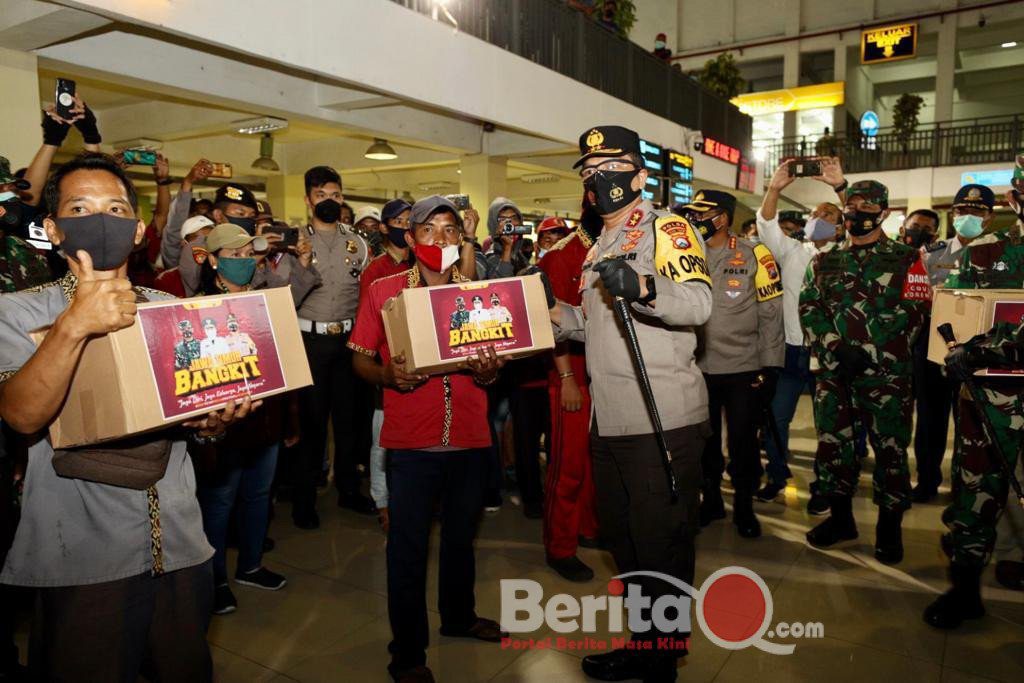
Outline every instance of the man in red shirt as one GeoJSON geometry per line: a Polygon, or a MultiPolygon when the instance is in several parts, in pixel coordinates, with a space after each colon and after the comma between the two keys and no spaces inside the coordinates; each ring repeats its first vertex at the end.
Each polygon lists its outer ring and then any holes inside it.
{"type": "Polygon", "coordinates": [[[389,519],[387,555],[389,617],[393,634],[389,672],[396,681],[434,681],[425,663],[428,632],[426,601],[427,550],[435,503],[440,496],[442,517],[439,601],[442,635],[499,642],[504,635],[495,621],[477,617],[474,608],[475,563],[473,545],[488,471],[487,452],[491,442],[487,419],[487,397],[483,387],[494,382],[503,363],[491,346],[479,351],[466,370],[432,376],[406,372],[404,356],[391,357],[380,312],[385,302],[407,288],[465,281],[457,269],[463,225],[454,204],[436,195],[418,201],[410,210],[410,227],[404,239],[416,258],[416,265],[404,272],[374,281],[361,300],[355,326],[347,345],[354,351],[353,367],[365,381],[384,387],[384,421],[379,444],[389,450],[389,519]]]}
{"type": "Polygon", "coordinates": [[[360,291],[365,293],[371,283],[378,279],[406,271],[410,268],[409,248],[405,240],[405,235],[408,230],[411,205],[400,197],[385,204],[381,211],[380,228],[384,238],[382,242],[384,249],[383,253],[373,259],[360,276],[360,291]]]}
{"type": "MultiPolygon", "coordinates": [[[[548,383],[552,421],[544,510],[544,544],[548,564],[567,580],[585,582],[593,578],[593,571],[575,555],[581,539],[585,546],[596,546],[598,528],[594,503],[594,491],[589,444],[591,408],[584,347],[583,343],[570,341],[557,344],[554,353],[554,364],[549,374],[548,383]]],[[[580,279],[584,260],[593,243],[593,237],[582,222],[569,236],[555,244],[537,265],[548,277],[555,297],[573,305],[580,305],[580,279]]],[[[600,221],[595,232],[600,233],[600,221]]]]}

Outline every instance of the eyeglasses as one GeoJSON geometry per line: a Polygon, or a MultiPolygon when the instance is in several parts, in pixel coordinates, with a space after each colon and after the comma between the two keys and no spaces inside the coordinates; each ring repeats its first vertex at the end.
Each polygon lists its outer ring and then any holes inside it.
{"type": "Polygon", "coordinates": [[[579,174],[581,179],[585,180],[591,177],[598,172],[619,172],[635,170],[637,167],[631,162],[619,160],[610,160],[601,163],[595,166],[586,167],[582,169],[579,174]]]}

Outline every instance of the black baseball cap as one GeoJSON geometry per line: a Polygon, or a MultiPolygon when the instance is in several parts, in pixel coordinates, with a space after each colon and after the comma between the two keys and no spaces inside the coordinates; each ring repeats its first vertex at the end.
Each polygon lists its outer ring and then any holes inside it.
{"type": "Polygon", "coordinates": [[[412,205],[399,197],[388,202],[382,207],[380,215],[381,222],[385,223],[398,216],[405,211],[411,209],[412,205]]]}
{"type": "Polygon", "coordinates": [[[780,222],[785,221],[791,222],[802,226],[806,225],[806,220],[804,217],[804,213],[800,211],[788,210],[786,211],[780,211],[778,214],[778,219],[780,222]]]}
{"type": "Polygon", "coordinates": [[[235,183],[220,186],[215,194],[214,204],[227,203],[234,203],[243,205],[249,207],[258,212],[260,210],[256,199],[252,192],[244,185],[235,183]]]}
{"type": "Polygon", "coordinates": [[[993,191],[989,187],[978,184],[968,184],[960,188],[956,194],[952,206],[955,208],[960,206],[983,209],[991,211],[995,205],[995,196],[993,191]]]}
{"type": "Polygon", "coordinates": [[[596,126],[583,133],[579,139],[579,148],[581,156],[572,168],[578,168],[588,159],[592,157],[617,157],[632,153],[640,154],[640,139],[637,132],[620,126],[596,126]]]}
{"type": "Polygon", "coordinates": [[[444,197],[439,195],[432,195],[419,200],[412,205],[410,217],[410,224],[417,225],[425,223],[430,217],[439,212],[443,211],[447,211],[453,214],[458,224],[462,226],[463,222],[458,210],[453,203],[444,197]]]}
{"type": "Polygon", "coordinates": [[[691,202],[691,203],[682,207],[682,211],[701,213],[712,210],[719,209],[724,210],[729,217],[731,222],[735,212],[736,202],[736,197],[724,191],[712,190],[699,190],[691,202]]]}

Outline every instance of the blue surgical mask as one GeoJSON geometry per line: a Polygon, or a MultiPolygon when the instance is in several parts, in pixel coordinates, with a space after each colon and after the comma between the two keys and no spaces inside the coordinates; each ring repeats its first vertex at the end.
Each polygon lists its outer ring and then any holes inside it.
{"type": "Polygon", "coordinates": [[[957,234],[967,239],[972,239],[981,235],[984,229],[982,218],[978,216],[967,214],[954,217],[953,222],[954,228],[957,234]]]}
{"type": "Polygon", "coordinates": [[[225,279],[238,286],[245,286],[250,283],[254,275],[257,263],[255,258],[247,257],[221,257],[217,259],[217,272],[225,279]]]}

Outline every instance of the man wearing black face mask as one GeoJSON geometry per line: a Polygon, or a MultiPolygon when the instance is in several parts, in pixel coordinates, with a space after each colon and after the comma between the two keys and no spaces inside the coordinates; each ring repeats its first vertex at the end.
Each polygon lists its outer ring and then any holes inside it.
{"type": "Polygon", "coordinates": [[[322,283],[311,290],[298,307],[299,324],[315,385],[302,391],[303,439],[296,454],[293,485],[293,521],[301,528],[311,529],[320,526],[316,510],[316,481],[321,470],[327,435],[327,419],[332,421],[335,447],[334,470],[339,505],[364,514],[375,514],[376,509],[371,500],[359,492],[360,479],[357,469],[357,443],[369,443],[369,420],[356,419],[354,398],[358,385],[352,369],[352,351],[346,346],[358,305],[360,276],[369,263],[369,248],[365,240],[342,222],[342,178],[332,167],[316,166],[305,173],[306,204],[311,214],[310,224],[303,230],[312,247],[312,264],[322,283]]]}
{"type": "Polygon", "coordinates": [[[935,212],[927,209],[918,209],[909,214],[900,228],[900,238],[907,245],[917,249],[928,246],[934,242],[938,231],[939,217],[935,212]]]}
{"type": "MultiPolygon", "coordinates": [[[[817,254],[809,267],[800,299],[801,319],[812,353],[819,362],[814,402],[815,422],[819,440],[816,456],[818,468],[818,492],[831,498],[831,516],[807,534],[808,542],[817,547],[830,547],[842,541],[856,539],[858,534],[852,511],[852,498],[859,484],[860,459],[855,455],[854,432],[857,425],[866,428],[875,457],[874,502],[879,508],[874,557],[887,565],[901,562],[903,555],[901,524],[904,511],[910,507],[910,480],[907,456],[912,418],[912,352],[932,295],[919,251],[886,237],[881,226],[888,213],[888,188],[875,181],[860,181],[848,187],[844,214],[849,240],[835,248],[817,254]]],[[[836,190],[845,189],[845,181],[836,190]]]]}
{"type": "Polygon", "coordinates": [[[246,186],[234,183],[217,188],[212,215],[215,224],[231,223],[243,228],[251,235],[256,234],[256,219],[258,212],[258,205],[254,195],[246,186]]]}
{"type": "MultiPolygon", "coordinates": [[[[549,296],[550,313],[557,340],[585,341],[594,418],[591,434],[594,479],[601,536],[609,544],[620,572],[647,570],[664,573],[692,584],[695,570],[694,539],[696,533],[701,451],[709,433],[707,390],[694,358],[696,336],[693,328],[708,321],[712,304],[711,281],[700,234],[686,219],[657,210],[640,196],[648,175],[641,162],[639,134],[618,126],[598,126],[581,134],[579,168],[588,201],[602,218],[603,228],[582,266],[580,285],[582,306],[572,306],[549,296]],[[615,296],[628,301],[672,458],[671,466],[678,486],[678,498],[671,496],[662,458],[629,349],[611,302],[615,296]]],[[[686,634],[677,625],[634,630],[635,647],[583,658],[584,673],[599,680],[675,680],[677,658],[685,652],[686,634]]],[[[680,591],[661,579],[629,578],[630,589],[653,601],[678,599],[680,591]]]]}

